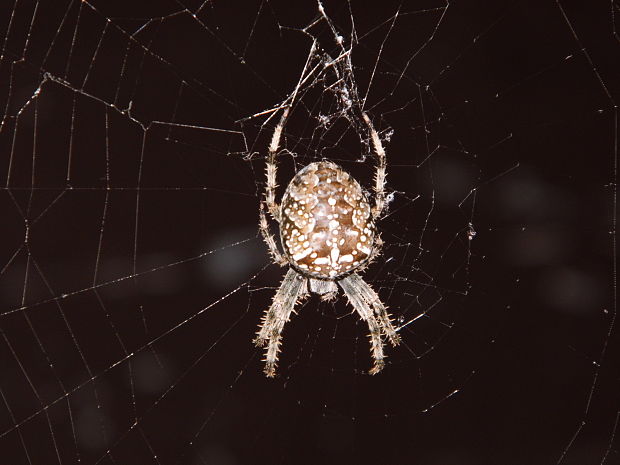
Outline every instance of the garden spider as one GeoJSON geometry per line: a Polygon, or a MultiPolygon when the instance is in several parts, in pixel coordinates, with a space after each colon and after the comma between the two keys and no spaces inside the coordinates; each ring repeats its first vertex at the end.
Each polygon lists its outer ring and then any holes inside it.
{"type": "Polygon", "coordinates": [[[386,174],[386,156],[379,137],[368,116],[362,113],[377,159],[374,189],[375,199],[374,206],[370,206],[359,183],[339,166],[329,161],[314,162],[299,170],[288,185],[280,206],[275,202],[276,176],[276,157],[282,133],[289,111],[287,107],[274,131],[268,151],[266,167],[267,183],[265,197],[260,206],[260,230],[274,260],[282,266],[291,265],[269,308],[265,313],[254,343],[260,347],[267,345],[264,373],[269,377],[275,376],[283,328],[298,301],[312,291],[325,300],[335,297],[340,286],[358,315],[369,325],[373,364],[368,374],[374,375],[384,368],[383,333],[394,347],[399,344],[400,338],[392,324],[388,313],[376,292],[356,273],[378,253],[381,243],[374,224],[386,206],[384,187],[386,174]],[[270,232],[265,212],[265,204],[275,222],[279,223],[281,243],[284,253],[280,253],[270,232]]]}

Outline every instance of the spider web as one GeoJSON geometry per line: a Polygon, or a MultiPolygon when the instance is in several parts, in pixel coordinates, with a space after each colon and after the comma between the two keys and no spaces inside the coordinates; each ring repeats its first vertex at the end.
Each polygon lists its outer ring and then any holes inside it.
{"type": "Polygon", "coordinates": [[[2,6],[0,17],[0,152],[2,156],[0,291],[2,375],[0,381],[0,455],[6,463],[142,463],[175,464],[306,462],[604,464],[619,463],[617,427],[620,418],[616,286],[618,4],[587,6],[571,1],[513,2],[382,2],[364,7],[352,2],[258,2],[15,0],[2,6]],[[387,151],[388,210],[378,224],[384,244],[379,258],[362,274],[389,307],[404,342],[388,350],[388,364],[381,374],[371,378],[367,328],[351,311],[341,294],[333,303],[307,298],[286,326],[277,379],[262,376],[262,353],[250,341],[285,272],[271,262],[258,232],[258,206],[265,189],[265,153],[283,107],[291,107],[278,158],[279,196],[296,171],[310,162],[326,158],[343,166],[370,192],[375,163],[361,111],[369,113],[387,151]]]}

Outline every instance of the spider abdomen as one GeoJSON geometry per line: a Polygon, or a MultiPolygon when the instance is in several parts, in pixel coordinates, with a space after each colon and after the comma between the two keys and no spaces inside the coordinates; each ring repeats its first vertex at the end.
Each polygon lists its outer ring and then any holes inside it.
{"type": "Polygon", "coordinates": [[[323,279],[335,279],[357,268],[366,262],[372,254],[374,242],[375,229],[371,216],[370,208],[360,184],[340,167],[334,163],[322,161],[309,164],[296,174],[285,191],[281,205],[281,215],[280,232],[283,249],[291,264],[304,274],[323,279]]]}

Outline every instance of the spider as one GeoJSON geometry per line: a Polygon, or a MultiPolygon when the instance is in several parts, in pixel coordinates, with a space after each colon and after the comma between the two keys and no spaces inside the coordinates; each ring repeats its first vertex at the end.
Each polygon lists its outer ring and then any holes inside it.
{"type": "Polygon", "coordinates": [[[384,187],[386,174],[386,156],[378,135],[368,116],[362,113],[378,161],[374,181],[374,206],[370,206],[359,183],[339,166],[329,161],[314,162],[298,171],[288,185],[279,206],[275,201],[276,179],[276,156],[289,109],[287,107],[274,131],[268,151],[266,166],[267,183],[265,197],[260,206],[260,230],[274,260],[283,267],[288,265],[289,269],[265,314],[254,342],[259,347],[267,346],[264,372],[268,378],[275,376],[283,329],[298,301],[312,292],[327,300],[334,298],[341,287],[355,311],[368,325],[373,366],[368,373],[372,375],[379,373],[385,365],[382,335],[386,335],[393,347],[399,345],[400,339],[379,296],[356,272],[373,259],[380,249],[381,241],[376,231],[375,222],[386,206],[384,187]],[[265,213],[265,206],[279,226],[283,254],[279,251],[271,234],[265,213]]]}

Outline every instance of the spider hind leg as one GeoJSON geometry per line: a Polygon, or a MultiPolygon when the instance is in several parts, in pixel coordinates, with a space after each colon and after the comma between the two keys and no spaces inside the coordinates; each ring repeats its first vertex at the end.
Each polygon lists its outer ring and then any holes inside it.
{"type": "Polygon", "coordinates": [[[275,296],[271,305],[263,317],[261,326],[254,341],[255,345],[259,347],[267,346],[264,372],[269,377],[274,377],[276,369],[282,336],[282,331],[286,322],[288,321],[296,303],[307,292],[306,279],[300,276],[294,269],[290,268],[275,296]]]}
{"type": "Polygon", "coordinates": [[[361,296],[373,309],[383,333],[386,335],[392,346],[396,346],[400,344],[401,338],[392,324],[391,320],[386,308],[375,291],[358,275],[354,273],[347,278],[345,278],[350,280],[357,291],[361,296]]]}
{"type": "Polygon", "coordinates": [[[357,274],[353,273],[338,282],[353,307],[358,314],[368,325],[370,334],[371,352],[373,360],[373,367],[369,370],[369,374],[373,375],[378,373],[384,368],[385,362],[385,357],[383,349],[383,342],[381,338],[381,333],[385,334],[393,345],[399,345],[400,339],[390,320],[385,308],[372,288],[360,277],[357,274]]]}

